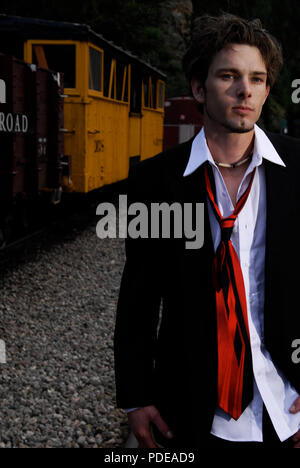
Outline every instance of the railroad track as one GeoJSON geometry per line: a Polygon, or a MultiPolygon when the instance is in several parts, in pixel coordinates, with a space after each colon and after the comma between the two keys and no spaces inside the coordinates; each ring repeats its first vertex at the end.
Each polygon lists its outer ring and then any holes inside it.
{"type": "Polygon", "coordinates": [[[12,249],[16,248],[23,245],[25,242],[33,239],[36,238],[43,233],[46,232],[47,227],[44,227],[37,230],[20,237],[21,238],[14,239],[13,241],[9,242],[1,247],[0,252],[7,252],[12,249]]]}

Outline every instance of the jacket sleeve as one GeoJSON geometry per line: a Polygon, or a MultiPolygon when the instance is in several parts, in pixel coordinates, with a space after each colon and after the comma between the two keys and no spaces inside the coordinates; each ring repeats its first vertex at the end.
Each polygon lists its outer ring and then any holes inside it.
{"type": "MultiPolygon", "coordinates": [[[[125,242],[126,254],[126,260],[121,283],[117,308],[114,343],[116,394],[117,406],[123,408],[139,407],[154,404],[154,367],[161,296],[160,265],[159,267],[160,252],[158,239],[142,238],[133,239],[128,236],[125,242]]],[[[128,182],[127,202],[129,207],[131,203],[137,202],[144,203],[148,210],[150,209],[151,196],[147,190],[151,185],[148,175],[144,177],[140,168],[144,164],[139,164],[130,171],[128,182]]],[[[128,215],[128,224],[133,220],[128,215]]]]}

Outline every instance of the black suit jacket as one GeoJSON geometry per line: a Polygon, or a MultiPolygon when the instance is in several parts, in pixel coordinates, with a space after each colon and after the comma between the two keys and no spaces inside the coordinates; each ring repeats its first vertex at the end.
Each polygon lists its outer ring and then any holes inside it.
{"type": "MultiPolygon", "coordinates": [[[[215,298],[212,283],[211,267],[214,253],[210,229],[202,166],[189,176],[182,177],[191,152],[192,140],[140,163],[134,167],[129,178],[128,202],[138,201],[148,204],[152,202],[196,202],[205,204],[205,235],[203,247],[197,250],[186,250],[184,244],[187,239],[126,239],[127,258],[122,279],[117,312],[115,334],[115,363],[117,406],[125,408],[153,405],[157,407],[175,435],[172,444],[177,447],[199,447],[199,440],[204,440],[210,431],[217,402],[217,348],[215,298]]],[[[264,160],[266,177],[267,207],[265,289],[265,307],[264,312],[265,344],[273,360],[300,394],[300,365],[292,361],[292,341],[300,337],[299,271],[300,259],[299,236],[300,202],[300,140],[273,134],[267,134],[287,167],[264,160]]]]}

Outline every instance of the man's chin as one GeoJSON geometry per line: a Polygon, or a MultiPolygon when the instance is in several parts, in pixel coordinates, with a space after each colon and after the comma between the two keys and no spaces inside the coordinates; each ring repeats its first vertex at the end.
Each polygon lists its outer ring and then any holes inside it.
{"type": "Polygon", "coordinates": [[[247,123],[243,122],[238,124],[237,123],[229,122],[224,122],[223,125],[230,133],[247,133],[253,130],[254,128],[254,124],[252,123],[247,123]]]}

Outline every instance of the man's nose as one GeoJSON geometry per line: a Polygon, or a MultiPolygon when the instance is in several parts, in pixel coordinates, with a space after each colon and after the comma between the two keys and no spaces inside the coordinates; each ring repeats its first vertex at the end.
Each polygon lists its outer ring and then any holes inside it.
{"type": "Polygon", "coordinates": [[[237,93],[239,97],[250,97],[252,92],[251,91],[251,87],[248,79],[246,78],[241,78],[239,81],[237,89],[237,93]]]}

